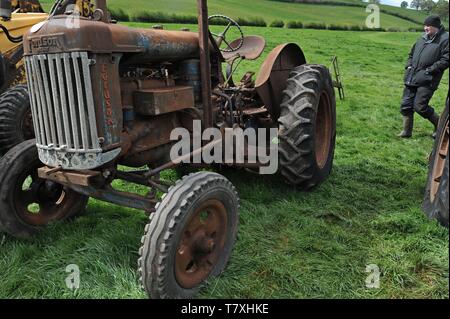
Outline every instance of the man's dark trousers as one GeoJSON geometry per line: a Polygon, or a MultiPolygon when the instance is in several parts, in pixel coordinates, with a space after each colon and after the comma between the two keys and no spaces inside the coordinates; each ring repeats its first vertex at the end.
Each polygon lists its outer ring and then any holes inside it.
{"type": "Polygon", "coordinates": [[[412,86],[405,86],[403,97],[401,105],[401,115],[407,116],[412,114],[416,112],[424,118],[428,119],[434,114],[434,110],[430,105],[429,107],[429,102],[434,94],[435,90],[429,87],[425,86],[418,86],[420,87],[412,86]]]}

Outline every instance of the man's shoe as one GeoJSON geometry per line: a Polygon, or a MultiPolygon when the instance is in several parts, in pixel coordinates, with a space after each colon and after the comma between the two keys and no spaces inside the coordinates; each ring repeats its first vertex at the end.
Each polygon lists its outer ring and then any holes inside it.
{"type": "Polygon", "coordinates": [[[440,119],[440,118],[435,112],[427,119],[433,124],[434,128],[434,131],[432,135],[433,138],[436,138],[436,134],[438,127],[440,119]]]}
{"type": "Polygon", "coordinates": [[[435,111],[433,114],[433,116],[432,114],[428,120],[434,125],[434,131],[436,132],[438,128],[439,124],[439,120],[441,119],[436,113],[435,111]]]}
{"type": "Polygon", "coordinates": [[[413,126],[414,120],[414,116],[412,113],[411,115],[403,116],[403,129],[401,133],[398,136],[402,138],[408,138],[412,137],[413,126]]]}

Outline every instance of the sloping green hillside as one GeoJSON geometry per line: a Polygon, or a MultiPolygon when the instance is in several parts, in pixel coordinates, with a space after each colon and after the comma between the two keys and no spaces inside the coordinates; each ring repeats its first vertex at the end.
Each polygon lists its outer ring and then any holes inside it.
{"type": "MultiPolygon", "coordinates": [[[[209,10],[211,14],[220,13],[228,15],[232,17],[251,18],[257,17],[262,18],[268,23],[280,18],[286,22],[291,21],[300,21],[304,23],[319,23],[341,25],[355,25],[364,26],[368,14],[363,7],[353,7],[333,5],[321,5],[281,2],[269,0],[253,0],[249,1],[235,0],[209,0],[209,10]]],[[[155,0],[135,0],[131,2],[127,0],[111,0],[107,2],[112,9],[122,9],[128,14],[132,16],[139,12],[144,11],[196,15],[196,0],[173,0],[169,1],[155,0]]],[[[418,27],[418,24],[389,14],[381,13],[381,27],[386,29],[391,28],[398,28],[404,30],[411,28],[418,27]]],[[[391,9],[409,15],[420,22],[424,17],[418,16],[419,13],[409,10],[387,6],[383,6],[391,9]]],[[[46,8],[50,7],[52,0],[41,0],[46,8]]]]}
{"type": "MultiPolygon", "coordinates": [[[[391,15],[404,17],[408,20],[413,20],[419,23],[421,23],[427,15],[425,12],[419,10],[411,9],[407,9],[386,5],[381,4],[380,7],[383,12],[391,15]]],[[[360,0],[269,0],[271,1],[294,2],[302,3],[305,2],[331,3],[335,3],[338,5],[350,5],[367,6],[368,3],[360,0]]]]}

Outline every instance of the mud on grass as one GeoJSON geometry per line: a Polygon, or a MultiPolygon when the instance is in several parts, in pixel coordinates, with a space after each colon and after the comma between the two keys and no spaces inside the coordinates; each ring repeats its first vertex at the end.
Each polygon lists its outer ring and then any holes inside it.
{"type": "MultiPolygon", "coordinates": [[[[246,34],[258,34],[267,37],[268,46],[261,60],[244,64],[240,71],[256,70],[270,50],[278,43],[292,41],[301,45],[309,62],[328,65],[332,55],[339,56],[347,97],[346,101],[338,101],[338,132],[335,165],[331,176],[324,184],[308,193],[296,191],[276,178],[254,176],[241,171],[226,171],[225,175],[237,186],[241,199],[240,230],[230,263],[223,275],[211,281],[202,292],[202,298],[449,298],[449,231],[425,217],[420,208],[427,174],[427,158],[432,148],[431,125],[424,120],[417,119],[413,139],[401,140],[395,137],[402,122],[398,112],[402,89],[401,83],[404,63],[409,49],[419,34],[407,33],[373,33],[257,28],[244,28],[246,34]],[[377,264],[381,271],[380,289],[365,288],[367,264],[377,264]]],[[[139,241],[148,218],[141,212],[91,200],[85,215],[70,223],[54,225],[35,238],[27,241],[19,241],[0,233],[0,298],[146,298],[145,294],[139,287],[136,276],[139,241]],[[81,288],[74,293],[65,287],[65,266],[76,263],[81,269],[81,288]]],[[[448,83],[448,74],[432,102],[439,111],[443,109],[448,83]]],[[[176,174],[169,170],[164,178],[175,181],[176,174]]],[[[166,28],[181,29],[178,24],[166,28]]],[[[123,184],[116,184],[122,188],[131,189],[123,184]]],[[[132,188],[143,193],[142,188],[132,188]]]]}

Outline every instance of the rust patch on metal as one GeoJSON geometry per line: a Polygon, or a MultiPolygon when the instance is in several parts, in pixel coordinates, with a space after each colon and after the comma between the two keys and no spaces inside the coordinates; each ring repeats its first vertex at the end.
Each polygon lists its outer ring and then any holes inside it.
{"type": "Polygon", "coordinates": [[[175,86],[173,87],[169,87],[154,89],[149,89],[137,91],[134,94],[134,104],[136,112],[143,115],[159,115],[185,109],[194,107],[194,95],[192,87],[182,86],[175,86]]]}
{"type": "Polygon", "coordinates": [[[106,118],[106,122],[108,126],[112,126],[114,124],[113,117],[113,110],[111,101],[111,97],[109,87],[109,83],[108,68],[106,64],[102,64],[101,71],[101,77],[103,89],[103,96],[105,103],[106,113],[105,111],[106,118]]]}
{"type": "Polygon", "coordinates": [[[261,67],[255,84],[256,90],[269,112],[273,120],[276,121],[280,114],[280,106],[282,97],[282,93],[286,87],[286,82],[292,69],[307,62],[301,49],[298,45],[291,43],[279,45],[271,51],[261,67]]]}
{"type": "Polygon", "coordinates": [[[100,172],[96,171],[54,171],[54,169],[47,167],[43,167],[38,169],[38,174],[39,178],[50,180],[62,184],[66,184],[70,185],[70,184],[82,186],[88,186],[92,184],[96,180],[100,177],[100,172]]]}
{"type": "Polygon", "coordinates": [[[226,209],[220,201],[216,200],[208,200],[204,204],[197,208],[193,216],[187,223],[185,228],[182,233],[182,237],[179,244],[175,258],[175,275],[178,282],[181,286],[187,289],[195,287],[208,278],[223,252],[227,235],[226,231],[228,221],[226,209]]]}
{"type": "Polygon", "coordinates": [[[319,168],[322,169],[325,167],[330,151],[331,144],[333,132],[332,110],[331,97],[324,91],[320,97],[318,108],[316,121],[315,140],[315,147],[316,161],[319,168]]]}
{"type": "MultiPolygon", "coordinates": [[[[246,36],[243,40],[243,44],[239,50],[232,52],[223,52],[223,57],[227,60],[231,60],[237,58],[242,58],[248,60],[255,60],[260,57],[266,47],[266,43],[265,39],[259,36],[246,36]]],[[[233,47],[242,39],[238,39],[230,43],[230,46],[233,47]]]]}
{"type": "Polygon", "coordinates": [[[440,137],[438,135],[439,141],[437,147],[435,156],[435,160],[432,173],[431,187],[430,192],[430,197],[432,203],[435,199],[441,183],[441,178],[443,174],[445,167],[445,162],[448,155],[449,143],[449,120],[447,117],[443,132],[440,137]]]}

